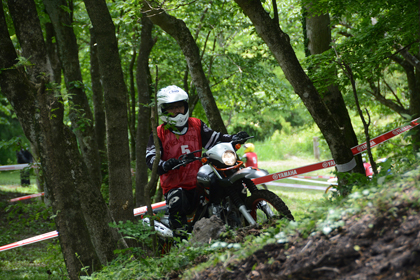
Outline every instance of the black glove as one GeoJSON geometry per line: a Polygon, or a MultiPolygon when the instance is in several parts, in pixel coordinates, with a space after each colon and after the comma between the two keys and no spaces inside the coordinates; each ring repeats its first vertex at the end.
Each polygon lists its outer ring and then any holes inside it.
{"type": "Polygon", "coordinates": [[[233,135],[232,140],[233,141],[237,142],[241,144],[243,144],[247,141],[242,139],[249,137],[248,133],[244,131],[241,131],[237,133],[238,134],[233,135]],[[244,141],[239,141],[242,140],[244,141]]]}
{"type": "Polygon", "coordinates": [[[180,161],[178,159],[172,158],[170,159],[169,159],[163,164],[163,168],[165,172],[167,172],[173,169],[175,166],[180,164],[180,161]]]}

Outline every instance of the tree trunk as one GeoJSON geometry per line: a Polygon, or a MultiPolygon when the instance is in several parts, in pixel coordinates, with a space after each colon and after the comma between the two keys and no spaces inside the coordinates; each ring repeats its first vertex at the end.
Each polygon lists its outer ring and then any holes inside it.
{"type": "Polygon", "coordinates": [[[90,70],[92,87],[92,97],[94,109],[95,133],[96,139],[101,161],[102,163],[106,163],[107,158],[106,153],[106,130],[105,115],[102,84],[100,76],[99,68],[99,64],[97,56],[97,46],[96,41],[93,30],[90,28],[90,58],[91,66],[90,70]]]}
{"type": "MultiPolygon", "coordinates": [[[[410,91],[410,115],[414,118],[416,118],[420,116],[420,70],[416,67],[415,73],[416,85],[415,90],[410,91]]],[[[420,128],[416,127],[415,129],[414,127],[415,134],[412,135],[412,139],[413,151],[416,155],[420,150],[420,128]]]]}
{"type": "Polygon", "coordinates": [[[269,15],[263,8],[260,1],[254,0],[234,0],[243,10],[246,15],[250,18],[254,25],[258,34],[262,37],[281,67],[287,79],[301,99],[322,132],[328,144],[339,171],[350,171],[355,165],[352,152],[343,140],[344,135],[336,122],[335,122],[316,89],[302,68],[297,58],[291,45],[288,35],[283,32],[275,21],[271,19],[269,15]]]}
{"type": "Polygon", "coordinates": [[[137,208],[146,204],[144,190],[148,180],[148,168],[146,164],[146,148],[151,130],[149,121],[151,112],[147,104],[150,104],[151,100],[151,96],[153,91],[152,86],[152,81],[149,68],[149,56],[155,42],[152,38],[152,31],[153,25],[149,18],[144,13],[141,20],[142,24],[141,39],[138,60],[137,59],[136,78],[138,93],[139,106],[138,121],[136,136],[136,190],[135,194],[137,208]]]}
{"type": "Polygon", "coordinates": [[[129,99],[127,99],[127,104],[129,109],[127,113],[128,115],[128,124],[130,136],[130,149],[131,161],[135,161],[136,159],[136,154],[135,150],[136,144],[136,109],[135,111],[136,104],[134,80],[134,68],[137,55],[136,49],[133,49],[133,53],[132,58],[130,61],[129,69],[129,80],[130,84],[129,99]]]}
{"type": "Polygon", "coordinates": [[[97,43],[98,58],[101,76],[103,83],[106,116],[107,132],[107,147],[108,157],[110,209],[115,220],[120,221],[133,220],[133,197],[131,177],[129,145],[128,139],[127,100],[127,91],[122,71],[117,42],[115,35],[115,28],[104,0],[99,1],[85,0],[86,9],[93,25],[93,29],[97,43]]]}
{"type": "MultiPolygon", "coordinates": [[[[199,95],[201,103],[204,109],[210,125],[212,129],[223,133],[227,133],[227,130],[224,124],[211,91],[210,87],[202,66],[198,47],[190,31],[186,25],[185,22],[166,13],[161,7],[157,8],[152,8],[148,10],[147,15],[151,18],[152,22],[160,27],[175,39],[180,47],[186,59],[190,73],[198,95],[199,95]]],[[[148,1],[152,3],[156,1],[148,1]]]]}
{"type": "MultiPolygon", "coordinates": [[[[78,56],[78,47],[76,37],[73,30],[71,14],[66,11],[63,7],[67,7],[68,3],[73,3],[65,0],[44,0],[44,4],[54,27],[61,65],[63,69],[64,78],[70,102],[70,112],[69,116],[72,124],[73,129],[77,137],[89,174],[88,178],[91,180],[95,188],[100,188],[101,182],[100,159],[95,134],[92,114],[84,89],[78,56]]],[[[72,11],[72,6],[68,8],[72,11]]]]}
{"type": "MultiPolygon", "coordinates": [[[[71,279],[78,279],[82,266],[90,264],[90,271],[100,268],[100,263],[92,244],[81,209],[79,200],[72,181],[72,170],[67,168],[69,159],[64,157],[68,143],[64,131],[60,129],[60,121],[62,126],[63,109],[62,104],[55,99],[54,94],[46,94],[44,85],[50,77],[44,75],[42,80],[34,86],[26,77],[24,67],[14,68],[17,58],[15,50],[9,36],[6,22],[4,16],[3,9],[1,9],[0,16],[0,69],[7,69],[0,72],[0,87],[13,107],[24,130],[25,134],[33,143],[37,143],[40,152],[42,169],[45,175],[46,185],[50,195],[61,246],[68,273],[71,279]],[[55,150],[47,148],[55,146],[55,150]]],[[[25,49],[24,53],[32,57],[35,62],[37,57],[41,62],[47,56],[34,1],[9,1],[9,11],[13,14],[13,18],[21,46],[25,49]]],[[[36,65],[30,72],[45,71],[46,65],[35,63],[36,65]]]]}
{"type": "MultiPolygon", "coordinates": [[[[307,42],[308,43],[307,48],[310,55],[320,54],[330,49],[331,39],[330,18],[328,14],[323,14],[319,15],[311,11],[309,6],[306,13],[305,22],[307,42]]],[[[353,128],[349,114],[344,101],[343,96],[337,85],[332,85],[328,87],[328,91],[321,93],[322,98],[327,107],[343,132],[344,137],[343,139],[347,144],[349,148],[351,148],[358,145],[358,140],[353,128]]],[[[365,174],[361,154],[355,157],[357,165],[356,171],[362,174],[365,174]]]]}
{"type": "Polygon", "coordinates": [[[53,76],[51,80],[58,85],[61,84],[61,64],[59,60],[58,49],[57,43],[52,39],[56,36],[55,35],[53,26],[50,22],[45,23],[46,42],[45,40],[48,57],[50,61],[51,67],[53,72],[53,76]]]}

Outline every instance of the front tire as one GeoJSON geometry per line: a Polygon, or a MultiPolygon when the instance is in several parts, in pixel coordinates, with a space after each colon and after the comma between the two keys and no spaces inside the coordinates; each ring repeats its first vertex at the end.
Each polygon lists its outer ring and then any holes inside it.
{"type": "Polygon", "coordinates": [[[245,205],[256,222],[268,220],[274,217],[286,218],[289,220],[293,221],[294,217],[287,206],[282,200],[282,199],[272,192],[268,190],[259,190],[252,192],[251,196],[247,197],[245,201],[245,205]]]}

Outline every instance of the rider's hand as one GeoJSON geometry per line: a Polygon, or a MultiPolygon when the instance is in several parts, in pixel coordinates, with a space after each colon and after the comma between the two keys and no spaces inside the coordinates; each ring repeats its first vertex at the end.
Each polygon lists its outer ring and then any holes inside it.
{"type": "Polygon", "coordinates": [[[245,138],[249,137],[248,133],[244,131],[241,131],[236,134],[234,136],[233,134],[232,141],[235,141],[241,144],[244,144],[246,140],[240,141],[241,140],[245,138]]]}
{"type": "Polygon", "coordinates": [[[163,164],[163,168],[165,172],[167,172],[173,169],[175,166],[180,164],[180,161],[178,159],[172,158],[170,159],[169,159],[163,164]]]}

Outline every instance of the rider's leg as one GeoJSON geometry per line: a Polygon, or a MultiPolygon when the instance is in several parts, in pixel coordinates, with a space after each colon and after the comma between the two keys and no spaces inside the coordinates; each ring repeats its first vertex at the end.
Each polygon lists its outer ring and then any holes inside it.
{"type": "Polygon", "coordinates": [[[191,190],[186,190],[181,188],[177,188],[169,191],[165,196],[166,202],[168,206],[170,224],[172,229],[180,228],[187,224],[187,220],[186,215],[192,210],[191,208],[195,205],[194,201],[195,193],[195,189],[191,190]]]}

